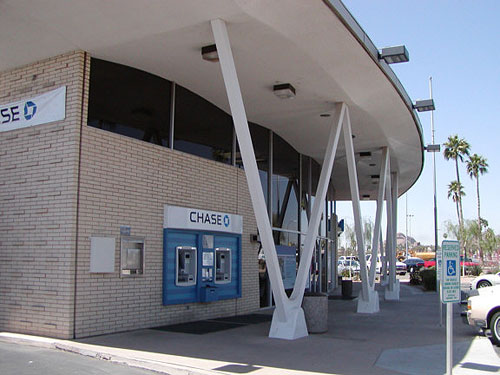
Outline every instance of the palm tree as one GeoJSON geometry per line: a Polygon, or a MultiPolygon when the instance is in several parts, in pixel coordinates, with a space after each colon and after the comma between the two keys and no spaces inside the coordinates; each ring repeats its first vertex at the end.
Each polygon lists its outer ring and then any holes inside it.
{"type": "MultiPolygon", "coordinates": [[[[459,174],[458,162],[459,160],[462,162],[465,155],[469,155],[470,151],[470,146],[468,142],[464,139],[458,137],[458,135],[448,136],[448,141],[444,143],[445,148],[444,151],[444,156],[446,160],[452,159],[455,161],[456,171],[456,175],[457,177],[456,182],[461,186],[459,174]]],[[[459,194],[457,203],[459,211],[459,225],[463,227],[463,214],[461,197],[459,194]]]]}
{"type": "Polygon", "coordinates": [[[471,155],[473,156],[469,156],[469,159],[466,164],[467,171],[470,177],[476,179],[477,201],[478,216],[479,240],[479,252],[481,260],[483,260],[483,253],[481,248],[482,236],[482,226],[480,212],[480,203],[479,180],[479,175],[481,175],[488,172],[488,164],[485,158],[476,154],[471,155]]]}
{"type": "Polygon", "coordinates": [[[459,228],[458,232],[459,236],[457,236],[459,240],[462,238],[463,230],[464,229],[463,222],[462,223],[460,218],[459,201],[460,203],[462,197],[465,196],[465,191],[464,193],[463,187],[461,183],[457,181],[452,181],[448,186],[448,198],[452,198],[453,202],[455,202],[457,211],[457,215],[459,223],[459,228]]]}

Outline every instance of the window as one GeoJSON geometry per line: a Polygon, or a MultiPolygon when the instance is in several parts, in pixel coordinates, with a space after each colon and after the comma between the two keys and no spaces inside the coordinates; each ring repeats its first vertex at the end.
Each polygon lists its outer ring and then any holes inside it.
{"type": "Polygon", "coordinates": [[[170,123],[170,107],[171,85],[169,81],[148,73],[129,67],[93,58],[91,62],[91,67],[88,118],[88,125],[163,146],[168,147],[170,123]]]}

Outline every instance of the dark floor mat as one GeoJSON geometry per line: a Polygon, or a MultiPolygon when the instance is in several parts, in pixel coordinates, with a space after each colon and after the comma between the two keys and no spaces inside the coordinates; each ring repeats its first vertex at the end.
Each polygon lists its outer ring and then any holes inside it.
{"type": "Polygon", "coordinates": [[[357,298],[356,296],[346,297],[344,297],[340,295],[335,295],[327,297],[329,298],[327,299],[331,300],[351,300],[357,298]]]}
{"type": "Polygon", "coordinates": [[[152,329],[171,332],[194,334],[206,334],[239,327],[251,324],[256,324],[271,321],[273,315],[257,314],[250,314],[248,315],[244,315],[208,320],[177,324],[152,328],[152,329]]]}
{"type": "Polygon", "coordinates": [[[260,314],[249,314],[247,315],[243,315],[213,319],[215,321],[220,322],[224,322],[242,324],[257,324],[265,322],[270,322],[272,319],[272,315],[260,314]]]}
{"type": "Polygon", "coordinates": [[[193,334],[197,334],[199,335],[216,332],[229,329],[240,327],[243,325],[241,324],[225,322],[219,322],[212,320],[203,320],[194,322],[177,324],[173,325],[157,327],[151,329],[164,331],[173,332],[193,334]]]}

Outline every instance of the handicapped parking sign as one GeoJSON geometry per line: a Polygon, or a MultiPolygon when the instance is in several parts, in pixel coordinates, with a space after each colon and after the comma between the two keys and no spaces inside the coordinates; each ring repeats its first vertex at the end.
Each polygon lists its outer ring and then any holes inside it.
{"type": "Polygon", "coordinates": [[[456,261],[454,260],[447,260],[446,264],[447,266],[447,276],[455,276],[457,271],[456,270],[456,261]]]}
{"type": "Polygon", "coordinates": [[[458,241],[452,241],[446,240],[442,242],[442,264],[443,264],[441,276],[441,301],[444,303],[460,302],[460,274],[459,270],[460,258],[460,245],[458,241]]]}

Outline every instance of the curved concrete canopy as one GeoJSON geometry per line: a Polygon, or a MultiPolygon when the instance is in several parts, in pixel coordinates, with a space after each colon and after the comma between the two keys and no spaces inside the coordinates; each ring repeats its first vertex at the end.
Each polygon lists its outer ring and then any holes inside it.
{"type": "MultiPolygon", "coordinates": [[[[388,66],[377,60],[373,46],[339,0],[213,0],[209,1],[189,0],[107,0],[72,0],[4,0],[0,5],[0,70],[5,70],[77,49],[88,51],[92,56],[135,67],[173,81],[192,90],[229,113],[229,108],[219,64],[201,60],[200,47],[214,43],[209,20],[216,18],[224,19],[227,23],[237,70],[249,120],[272,129],[303,154],[311,156],[321,163],[332,120],[319,114],[332,113],[335,102],[346,102],[350,110],[355,150],[359,152],[372,151],[372,157],[358,161],[358,171],[361,194],[376,200],[377,187],[369,176],[379,174],[381,147],[389,146],[392,170],[399,173],[399,195],[407,190],[417,179],[423,167],[423,143],[420,125],[406,94],[388,66]],[[272,86],[278,83],[291,83],[297,91],[295,100],[281,100],[272,93],[272,86]]],[[[337,199],[350,199],[344,146],[340,143],[332,177],[337,199]]]]}

